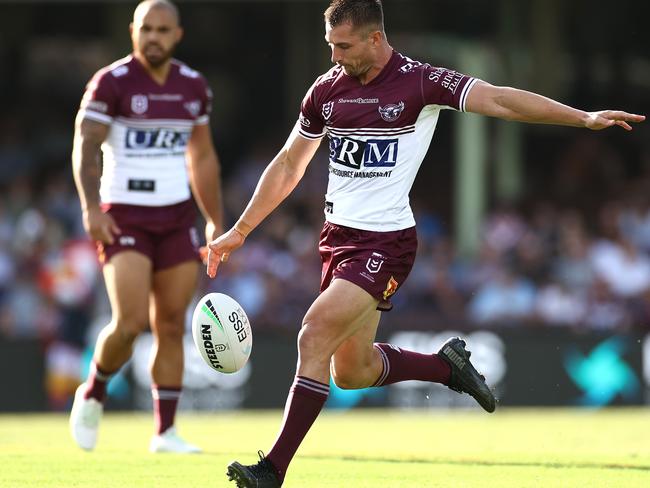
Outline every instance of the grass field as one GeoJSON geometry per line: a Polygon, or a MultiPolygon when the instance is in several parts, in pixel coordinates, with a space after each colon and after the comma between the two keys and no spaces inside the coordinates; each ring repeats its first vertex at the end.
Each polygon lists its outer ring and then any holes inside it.
{"type": "MultiPolygon", "coordinates": [[[[650,487],[650,414],[642,409],[616,409],[599,411],[502,409],[493,415],[471,412],[406,413],[391,411],[326,412],[318,420],[294,461],[284,486],[288,488],[427,487],[497,487],[501,488],[544,487],[650,487]]],[[[281,417],[280,411],[205,415],[182,414],[177,424],[183,436],[205,448],[205,454],[190,456],[149,454],[147,450],[152,418],[147,414],[107,414],[103,420],[98,448],[92,453],[82,452],[72,445],[67,429],[67,415],[0,415],[0,487],[23,488],[138,488],[233,487],[224,475],[227,464],[234,459],[248,463],[255,461],[257,449],[268,449],[274,439],[281,417]]]]}

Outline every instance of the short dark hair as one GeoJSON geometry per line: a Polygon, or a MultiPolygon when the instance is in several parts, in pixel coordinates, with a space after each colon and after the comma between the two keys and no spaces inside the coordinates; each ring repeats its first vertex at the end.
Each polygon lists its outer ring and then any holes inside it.
{"type": "Polygon", "coordinates": [[[355,28],[369,28],[384,31],[384,22],[383,9],[381,0],[332,0],[329,6],[324,13],[325,20],[333,27],[349,22],[355,28]]]}

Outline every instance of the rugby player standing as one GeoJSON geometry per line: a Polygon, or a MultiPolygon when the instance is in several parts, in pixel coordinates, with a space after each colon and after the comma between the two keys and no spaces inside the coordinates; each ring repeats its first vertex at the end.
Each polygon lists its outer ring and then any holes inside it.
{"type": "Polygon", "coordinates": [[[155,427],[149,448],[153,452],[200,452],[199,448],[188,443],[178,436],[174,424],[183,378],[183,339],[186,310],[195,291],[200,260],[198,234],[194,226],[197,218],[192,192],[206,221],[205,235],[208,243],[222,232],[220,165],[213,145],[209,122],[212,95],[203,75],[171,57],[183,34],[176,6],[167,0],[145,0],[136,7],[130,30],[134,53],[98,71],[87,85],[76,121],[73,155],[73,172],[83,212],[83,224],[90,237],[96,241],[112,310],[111,321],[98,336],[89,377],[77,390],[70,417],[71,433],[77,444],[86,451],[95,448],[108,379],[130,358],[134,341],[141,332],[151,328],[154,340],[150,364],[155,427]],[[103,157],[103,171],[100,176],[99,157],[103,157]]]}
{"type": "Polygon", "coordinates": [[[451,338],[434,354],[420,354],[387,344],[374,343],[381,312],[391,310],[390,298],[405,281],[415,259],[417,240],[408,194],[431,140],[442,108],[473,112],[514,121],[564,125],[598,130],[617,125],[631,131],[630,123],[643,121],[645,117],[618,111],[584,112],[530,92],[506,87],[498,87],[458,72],[415,61],[393,50],[386,38],[381,0],[333,0],[325,12],[325,35],[335,66],[315,81],[303,100],[299,120],[283,148],[265,170],[250,201],[234,227],[209,244],[208,276],[215,277],[218,265],[245,242],[246,236],[294,190],[325,134],[329,139],[329,179],[325,207],[326,218],[319,246],[322,262],[321,292],[306,313],[298,338],[299,355],[296,375],[287,400],[281,430],[271,450],[256,465],[229,464],[228,475],[240,487],[274,488],[282,485],[290,462],[328,397],[330,373],[336,384],[345,389],[379,387],[402,381],[417,380],[441,383],[456,391],[470,394],[487,412],[495,411],[496,401],[484,378],[472,367],[463,339],[451,338]]]}

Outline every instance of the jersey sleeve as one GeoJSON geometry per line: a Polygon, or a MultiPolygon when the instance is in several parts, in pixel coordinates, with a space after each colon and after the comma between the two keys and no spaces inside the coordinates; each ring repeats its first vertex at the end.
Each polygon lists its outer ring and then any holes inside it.
{"type": "Polygon", "coordinates": [[[213,98],[213,94],[211,89],[206,80],[202,76],[200,77],[201,83],[201,91],[200,102],[201,106],[199,110],[198,114],[195,120],[195,125],[205,125],[209,123],[210,116],[212,109],[213,98]]]}
{"type": "Polygon", "coordinates": [[[88,82],[80,105],[79,114],[80,117],[96,121],[107,125],[111,124],[116,113],[118,98],[117,88],[109,71],[102,71],[95,74],[92,79],[88,82]]]}
{"type": "Polygon", "coordinates": [[[427,66],[423,69],[422,80],[422,88],[423,102],[427,105],[438,105],[444,108],[449,108],[460,111],[465,111],[465,102],[470,91],[478,79],[447,68],[427,66]]]}
{"type": "Polygon", "coordinates": [[[309,90],[302,101],[300,114],[299,117],[299,133],[304,137],[308,139],[318,139],[324,136],[325,132],[324,130],[325,122],[320,112],[317,108],[315,93],[316,82],[309,90]]]}

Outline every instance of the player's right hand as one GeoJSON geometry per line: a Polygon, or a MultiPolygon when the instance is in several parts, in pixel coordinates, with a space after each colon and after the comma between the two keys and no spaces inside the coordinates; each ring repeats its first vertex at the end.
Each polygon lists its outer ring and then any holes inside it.
{"type": "Polygon", "coordinates": [[[245,238],[243,234],[233,228],[214,240],[208,243],[207,275],[211,278],[215,278],[219,264],[226,261],[231,253],[243,245],[245,238]]]}
{"type": "Polygon", "coordinates": [[[644,121],[646,117],[643,115],[633,114],[621,111],[607,110],[596,112],[590,112],[587,120],[585,124],[588,129],[595,130],[600,130],[617,125],[629,131],[633,130],[630,123],[639,123],[644,121]]]}
{"type": "Polygon", "coordinates": [[[114,236],[121,234],[121,231],[114,220],[110,215],[103,212],[99,207],[83,211],[83,223],[85,230],[92,240],[101,242],[105,244],[114,244],[114,236]]]}

